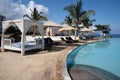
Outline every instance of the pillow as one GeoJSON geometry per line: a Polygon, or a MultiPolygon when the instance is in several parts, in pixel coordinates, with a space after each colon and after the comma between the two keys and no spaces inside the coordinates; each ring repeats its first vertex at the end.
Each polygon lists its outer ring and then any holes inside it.
{"type": "Polygon", "coordinates": [[[42,39],[40,38],[39,38],[35,39],[36,46],[37,45],[42,44],[42,39]]]}

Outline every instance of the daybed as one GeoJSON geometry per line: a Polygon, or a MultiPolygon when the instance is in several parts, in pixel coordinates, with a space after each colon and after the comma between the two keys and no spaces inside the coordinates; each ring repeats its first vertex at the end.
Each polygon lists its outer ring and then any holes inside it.
{"type": "Polygon", "coordinates": [[[26,36],[25,35],[29,29],[33,24],[31,21],[22,19],[18,19],[20,20],[13,20],[3,21],[2,30],[3,28],[2,32],[1,45],[1,51],[4,51],[4,49],[12,50],[21,51],[22,56],[23,55],[26,53],[24,52],[30,50],[34,49],[38,49],[39,48],[44,49],[44,44],[43,29],[43,25],[39,23],[36,23],[38,29],[42,37],[38,39],[36,39],[33,41],[26,41],[26,36]],[[5,30],[9,28],[10,26],[14,26],[15,24],[21,32],[21,41],[16,43],[17,42],[15,42],[11,40],[13,39],[9,38],[6,39],[4,35],[5,35],[5,30]]]}
{"type": "MultiPolygon", "coordinates": [[[[35,49],[39,49],[42,48],[42,44],[41,46],[42,42],[42,39],[38,39],[40,38],[36,39],[34,40],[36,41],[24,41],[24,50],[26,51],[35,49]]],[[[12,39],[4,39],[4,49],[13,50],[17,51],[21,51],[21,42],[13,42],[12,39]]]]}

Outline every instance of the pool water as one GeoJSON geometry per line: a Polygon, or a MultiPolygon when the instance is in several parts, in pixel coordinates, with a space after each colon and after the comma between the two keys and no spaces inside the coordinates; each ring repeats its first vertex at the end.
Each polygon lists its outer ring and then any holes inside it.
{"type": "Polygon", "coordinates": [[[111,38],[100,42],[88,44],[81,46],[79,46],[75,49],[68,55],[67,62],[68,67],[70,68],[72,66],[68,66],[71,64],[73,65],[77,64],[91,66],[101,69],[102,69],[111,73],[119,77],[120,77],[120,38],[111,38]]]}

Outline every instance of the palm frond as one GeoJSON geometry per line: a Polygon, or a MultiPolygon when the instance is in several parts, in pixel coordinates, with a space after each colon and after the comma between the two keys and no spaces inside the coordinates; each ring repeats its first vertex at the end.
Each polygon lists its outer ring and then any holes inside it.
{"type": "Polygon", "coordinates": [[[26,17],[30,19],[30,20],[34,20],[27,14],[23,15],[23,17],[26,17]]]}
{"type": "MultiPolygon", "coordinates": [[[[32,25],[34,28],[33,29],[35,28],[36,24],[37,21],[42,20],[47,20],[47,16],[46,18],[43,14],[43,12],[39,12],[36,7],[32,10],[30,8],[31,14],[31,16],[30,16],[26,14],[22,16],[24,17],[28,17],[31,21],[32,19],[32,25]]],[[[35,35],[35,30],[34,29],[33,35],[34,37],[35,35]]]]}
{"type": "Polygon", "coordinates": [[[66,16],[64,20],[64,23],[69,24],[67,25],[72,26],[73,18],[70,16],[66,16]]]}
{"type": "Polygon", "coordinates": [[[64,9],[64,11],[68,11],[68,12],[72,10],[74,6],[74,4],[73,4],[66,6],[64,9]]]}
{"type": "Polygon", "coordinates": [[[93,19],[89,22],[91,23],[96,21],[97,20],[93,19]]]}
{"type": "Polygon", "coordinates": [[[46,20],[47,21],[48,20],[47,17],[43,16],[39,16],[39,19],[42,20],[46,20]]]}
{"type": "Polygon", "coordinates": [[[88,16],[89,17],[91,15],[95,16],[95,12],[93,10],[89,10],[85,12],[87,13],[84,14],[84,16],[88,16]]]}

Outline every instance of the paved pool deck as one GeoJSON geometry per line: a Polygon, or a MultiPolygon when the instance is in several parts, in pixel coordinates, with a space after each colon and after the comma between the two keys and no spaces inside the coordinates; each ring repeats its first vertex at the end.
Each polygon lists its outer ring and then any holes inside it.
{"type": "MultiPolygon", "coordinates": [[[[66,65],[64,65],[64,60],[69,51],[72,50],[79,45],[83,44],[85,44],[80,42],[78,43],[71,43],[73,44],[69,43],[67,45],[67,43],[59,45],[53,46],[51,50],[42,50],[44,51],[38,50],[28,51],[26,55],[24,56],[21,55],[20,52],[9,51],[1,52],[0,50],[0,80],[65,80],[63,74],[62,74],[64,69],[62,68],[66,65]]],[[[90,41],[86,41],[89,43],[92,42],[90,41]]],[[[94,42],[96,41],[96,40],[91,41],[94,42]]]]}

